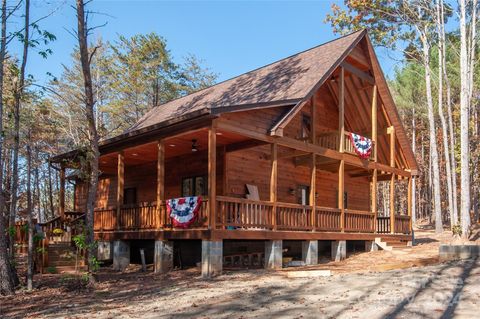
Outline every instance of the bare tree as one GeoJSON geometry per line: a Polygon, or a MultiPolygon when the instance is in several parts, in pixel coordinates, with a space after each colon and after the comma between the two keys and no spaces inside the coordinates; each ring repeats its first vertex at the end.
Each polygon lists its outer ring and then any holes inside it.
{"type": "Polygon", "coordinates": [[[438,108],[442,130],[442,137],[445,161],[445,168],[447,183],[447,189],[448,211],[450,216],[451,226],[452,228],[455,223],[453,196],[454,190],[452,187],[452,178],[449,145],[449,131],[447,122],[444,114],[443,89],[443,84],[444,80],[443,77],[444,73],[443,69],[444,65],[444,56],[445,52],[444,48],[445,44],[445,36],[441,34],[444,32],[443,4],[443,0],[436,0],[436,18],[437,30],[439,35],[438,40],[438,57],[439,61],[438,66],[438,108]]]}
{"type": "MultiPolygon", "coordinates": [[[[3,169],[0,169],[0,246],[0,294],[13,294],[15,289],[14,284],[14,277],[7,250],[6,236],[2,235],[6,233],[5,221],[3,214],[3,210],[5,202],[3,194],[3,169]]],[[[6,0],[2,0],[1,17],[1,28],[0,51],[0,132],[3,132],[3,97],[4,65],[6,53],[6,48],[7,38],[6,34],[7,12],[7,5],[6,0]]],[[[0,134],[0,168],[3,168],[2,151],[4,141],[3,138],[3,134],[0,134]]]]}
{"type": "MultiPolygon", "coordinates": [[[[94,269],[94,264],[96,251],[94,243],[93,231],[94,209],[98,180],[99,168],[98,170],[99,152],[99,138],[95,122],[94,97],[90,65],[91,60],[95,50],[90,53],[88,47],[88,35],[90,30],[87,26],[87,20],[85,14],[84,0],[77,0],[77,20],[78,28],[77,33],[79,44],[80,57],[84,82],[85,96],[85,115],[88,126],[88,147],[87,152],[88,174],[89,172],[88,181],[89,183],[87,201],[86,223],[88,252],[88,263],[90,274],[94,269]]],[[[94,280],[93,275],[89,279],[94,280]]]]}
{"type": "Polygon", "coordinates": [[[470,223],[471,225],[470,214],[471,201],[470,192],[470,180],[469,127],[469,116],[472,94],[473,94],[474,60],[476,44],[476,13],[478,9],[476,0],[459,0],[460,32],[460,114],[460,128],[461,168],[461,211],[460,209],[462,235],[468,238],[470,223]],[[470,31],[466,30],[469,23],[470,31]],[[468,15],[469,7],[471,12],[468,15]]]}

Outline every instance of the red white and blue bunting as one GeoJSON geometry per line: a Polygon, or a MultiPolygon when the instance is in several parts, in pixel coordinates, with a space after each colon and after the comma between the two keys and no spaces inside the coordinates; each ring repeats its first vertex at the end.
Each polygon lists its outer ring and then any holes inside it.
{"type": "Polygon", "coordinates": [[[202,202],[202,198],[198,196],[193,196],[189,197],[177,198],[167,200],[166,204],[167,208],[167,214],[171,217],[172,221],[174,227],[183,228],[188,228],[197,218],[200,207],[202,202]]]}
{"type": "Polygon", "coordinates": [[[372,140],[362,136],[354,133],[349,133],[350,139],[355,151],[360,158],[364,159],[368,159],[370,156],[372,149],[372,140]]]}

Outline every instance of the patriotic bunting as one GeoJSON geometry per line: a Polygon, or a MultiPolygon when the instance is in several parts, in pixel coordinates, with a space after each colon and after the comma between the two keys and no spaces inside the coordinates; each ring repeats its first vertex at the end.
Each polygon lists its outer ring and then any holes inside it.
{"type": "Polygon", "coordinates": [[[372,140],[362,136],[354,133],[350,133],[350,139],[355,151],[360,158],[364,159],[368,159],[370,156],[372,148],[372,140]]]}
{"type": "Polygon", "coordinates": [[[167,200],[166,204],[167,208],[167,214],[171,217],[172,221],[174,227],[183,228],[187,228],[196,220],[200,206],[202,201],[201,197],[197,196],[190,196],[192,197],[187,197],[171,199],[167,200]]]}

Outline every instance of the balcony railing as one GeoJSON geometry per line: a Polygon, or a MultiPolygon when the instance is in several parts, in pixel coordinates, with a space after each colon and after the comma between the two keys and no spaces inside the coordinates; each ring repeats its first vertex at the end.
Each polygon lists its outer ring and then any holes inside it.
{"type": "MultiPolygon", "coordinates": [[[[310,231],[341,232],[341,219],[342,215],[340,209],[324,207],[316,207],[314,212],[312,206],[278,202],[260,201],[222,196],[217,196],[215,229],[234,230],[310,231]]],[[[95,211],[95,221],[94,228],[95,232],[110,231],[131,231],[172,229],[170,218],[167,216],[165,204],[161,206],[159,211],[154,203],[148,205],[121,207],[117,220],[117,212],[116,208],[100,209],[95,211]]],[[[390,217],[378,217],[375,224],[375,214],[367,211],[344,209],[344,232],[374,233],[376,223],[378,233],[390,233],[390,217]]],[[[190,228],[197,228],[204,229],[208,227],[208,201],[203,201],[197,220],[190,228]]],[[[403,215],[395,215],[395,233],[408,234],[410,225],[410,217],[403,215]]]]}
{"type": "MultiPolygon", "coordinates": [[[[335,131],[336,132],[323,133],[317,136],[317,145],[325,148],[340,151],[339,132],[335,131]]],[[[356,155],[355,150],[350,138],[350,132],[345,132],[343,136],[344,148],[344,152],[351,154],[356,155]]],[[[370,155],[369,160],[374,160],[374,155],[373,150],[370,155]]],[[[374,147],[374,142],[372,142],[372,151],[374,147]]]]}

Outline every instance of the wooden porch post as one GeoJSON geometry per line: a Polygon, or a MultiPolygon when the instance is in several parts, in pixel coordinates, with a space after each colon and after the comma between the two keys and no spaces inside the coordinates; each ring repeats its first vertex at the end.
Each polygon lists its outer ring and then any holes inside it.
{"type": "MultiPolygon", "coordinates": [[[[391,176],[390,187],[390,216],[391,234],[395,233],[395,175],[393,172],[391,176]]],[[[388,132],[390,135],[390,165],[391,167],[395,167],[395,131],[393,126],[388,127],[388,132]]]]}
{"type": "Polygon", "coordinates": [[[124,152],[120,151],[117,156],[117,186],[116,209],[116,228],[119,229],[120,224],[120,220],[121,206],[123,205],[124,195],[124,152]]]}
{"type": "Polygon", "coordinates": [[[62,162],[60,172],[60,181],[59,200],[59,215],[63,220],[65,213],[65,175],[66,169],[64,164],[62,162]]]}
{"type": "Polygon", "coordinates": [[[410,219],[409,220],[409,228],[410,234],[412,231],[412,195],[415,195],[412,193],[413,177],[409,177],[408,180],[408,186],[407,195],[408,193],[407,200],[407,213],[410,219]]]}
{"type": "Polygon", "coordinates": [[[209,229],[215,229],[216,225],[216,124],[214,120],[208,130],[208,186],[209,208],[209,219],[208,223],[209,225],[209,229]]]}
{"type": "MultiPolygon", "coordinates": [[[[315,231],[316,225],[316,154],[312,152],[311,167],[310,195],[310,204],[312,208],[312,214],[311,219],[312,227],[312,231],[315,231]]],[[[311,99],[311,143],[316,145],[316,130],[317,114],[317,110],[315,100],[315,93],[311,99]]]]}
{"type": "Polygon", "coordinates": [[[278,169],[278,159],[277,144],[272,142],[271,147],[271,168],[270,191],[270,200],[273,204],[272,215],[272,222],[273,228],[275,231],[277,227],[276,224],[276,213],[277,191],[278,169]]]}
{"type": "Polygon", "coordinates": [[[165,227],[166,221],[167,221],[166,210],[163,206],[165,198],[165,145],[163,140],[159,140],[157,144],[158,149],[157,150],[157,178],[156,201],[156,207],[157,215],[159,219],[158,227],[165,227]]]}
{"type": "MultiPolygon", "coordinates": [[[[371,135],[373,146],[374,158],[374,162],[377,163],[377,89],[376,85],[373,86],[372,103],[371,115],[372,117],[372,137],[371,135]]],[[[376,167],[373,171],[371,193],[371,209],[374,216],[374,232],[377,232],[377,220],[378,216],[377,205],[377,185],[378,173],[376,167]]]]}
{"type": "MultiPolygon", "coordinates": [[[[344,113],[344,99],[345,95],[344,74],[344,69],[342,66],[340,69],[339,98],[339,152],[344,153],[345,144],[344,146],[345,139],[344,113]]],[[[344,194],[344,168],[345,164],[344,159],[340,160],[338,175],[339,176],[338,185],[338,207],[341,211],[340,222],[341,231],[344,232],[345,224],[344,194]]]]}
{"type": "Polygon", "coordinates": [[[309,197],[310,195],[310,204],[312,208],[312,215],[311,220],[312,226],[312,230],[315,231],[316,225],[316,154],[312,153],[311,171],[310,192],[309,197]]]}

